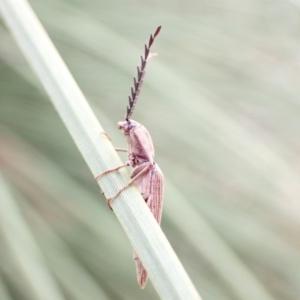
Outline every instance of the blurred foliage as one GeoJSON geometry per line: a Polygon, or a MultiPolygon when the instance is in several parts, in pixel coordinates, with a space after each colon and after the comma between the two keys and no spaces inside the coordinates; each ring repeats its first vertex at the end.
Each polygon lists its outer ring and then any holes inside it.
{"type": "MultiPolygon", "coordinates": [[[[295,1],[217,1],[147,1],[29,0],[31,4],[115,145],[124,146],[126,141],[116,127],[116,122],[122,120],[132,80],[145,42],[158,25],[162,25],[162,31],[153,48],[159,54],[149,65],[140,99],[133,117],[148,128],[153,138],[156,150],[156,158],[166,178],[165,201],[162,228],[204,300],[233,299],[299,299],[300,289],[300,169],[300,117],[300,68],[299,45],[300,5],[295,1]]],[[[47,280],[33,271],[38,263],[48,272],[50,279],[64,299],[158,299],[150,282],[143,292],[136,283],[131,246],[113,214],[109,210],[92,176],[38,80],[2,22],[0,28],[0,165],[0,299],[40,299],[35,289],[47,287],[47,280]]]]}

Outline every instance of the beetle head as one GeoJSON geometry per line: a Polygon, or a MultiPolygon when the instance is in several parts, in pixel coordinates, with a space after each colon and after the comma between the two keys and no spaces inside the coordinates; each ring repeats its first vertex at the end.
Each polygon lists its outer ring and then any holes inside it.
{"type": "Polygon", "coordinates": [[[125,121],[122,121],[118,122],[118,129],[119,129],[123,131],[125,135],[129,135],[131,131],[140,126],[141,126],[141,124],[133,120],[129,119],[125,121]]]}

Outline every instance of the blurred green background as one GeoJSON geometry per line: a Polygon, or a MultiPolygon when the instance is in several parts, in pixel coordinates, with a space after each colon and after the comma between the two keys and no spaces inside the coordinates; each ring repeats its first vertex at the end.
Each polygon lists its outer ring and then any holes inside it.
{"type": "MultiPolygon", "coordinates": [[[[32,6],[116,147],[125,146],[125,140],[115,124],[124,118],[128,95],[143,46],[159,24],[162,30],[151,51],[159,53],[149,64],[143,88],[133,118],[147,127],[154,141],[157,161],[163,171],[166,180],[162,228],[204,300],[255,299],[276,299],[295,300],[300,298],[300,99],[300,37],[300,1],[255,0],[145,1],[29,0],[32,6]]],[[[0,26],[0,299],[41,299],[37,290],[46,291],[52,285],[61,297],[49,299],[159,299],[150,281],[143,292],[138,288],[130,243],[114,215],[108,208],[92,175],[49,100],[43,88],[2,22],[0,26]],[[48,277],[39,276],[40,266],[47,270],[48,277]]]]}

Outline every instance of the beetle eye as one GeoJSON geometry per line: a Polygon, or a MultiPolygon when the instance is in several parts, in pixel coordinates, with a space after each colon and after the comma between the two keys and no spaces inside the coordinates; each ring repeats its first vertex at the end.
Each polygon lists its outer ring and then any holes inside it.
{"type": "Polygon", "coordinates": [[[129,130],[135,127],[136,125],[130,122],[127,123],[128,129],[129,130]]]}

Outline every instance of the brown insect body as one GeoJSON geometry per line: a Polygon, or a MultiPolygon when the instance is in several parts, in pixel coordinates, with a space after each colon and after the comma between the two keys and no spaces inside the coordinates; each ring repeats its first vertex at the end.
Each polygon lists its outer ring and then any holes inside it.
{"type": "MultiPolygon", "coordinates": [[[[131,175],[131,179],[136,177],[135,183],[153,215],[160,225],[162,213],[164,180],[163,175],[158,165],[154,161],[154,148],[151,136],[146,128],[139,123],[133,120],[118,122],[118,128],[123,131],[127,141],[128,149],[128,164],[134,168],[131,175]],[[137,176],[142,173],[143,171],[143,176],[137,176]]],[[[147,272],[135,251],[134,252],[133,257],[136,264],[137,277],[140,287],[144,288],[146,284],[148,276],[147,272]]]]}
{"type": "MultiPolygon", "coordinates": [[[[123,131],[126,138],[127,144],[128,161],[123,165],[113,169],[108,170],[96,177],[97,179],[107,174],[118,170],[129,165],[134,168],[131,174],[131,180],[112,197],[107,199],[110,208],[110,202],[113,200],[127,188],[135,183],[148,206],[153,215],[160,225],[161,220],[163,199],[164,177],[159,167],[154,161],[154,148],[151,136],[146,128],[136,121],[129,119],[132,114],[139,95],[145,73],[146,64],[150,56],[150,48],[156,36],[159,34],[161,27],[159,26],[149,40],[148,45],[145,45],[145,52],[144,57],[141,57],[141,65],[137,69],[137,79],[134,77],[134,85],[131,89],[131,96],[129,96],[129,104],[127,107],[127,113],[125,117],[125,121],[118,122],[118,128],[123,131]]],[[[137,273],[137,277],[140,287],[144,288],[146,284],[148,276],[147,272],[135,251],[133,256],[135,260],[137,273]]],[[[120,149],[115,149],[118,151],[124,151],[120,149]]]]}

